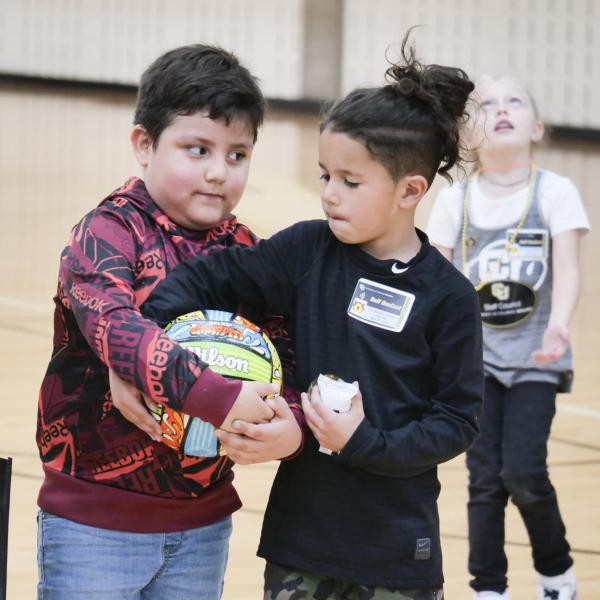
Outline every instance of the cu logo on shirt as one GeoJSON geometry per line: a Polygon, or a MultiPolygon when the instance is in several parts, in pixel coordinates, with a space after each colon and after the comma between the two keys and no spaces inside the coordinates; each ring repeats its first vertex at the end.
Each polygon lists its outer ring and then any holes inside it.
{"type": "Polygon", "coordinates": [[[502,282],[498,282],[491,285],[491,293],[496,299],[500,301],[505,301],[509,299],[510,293],[510,288],[502,282]]]}

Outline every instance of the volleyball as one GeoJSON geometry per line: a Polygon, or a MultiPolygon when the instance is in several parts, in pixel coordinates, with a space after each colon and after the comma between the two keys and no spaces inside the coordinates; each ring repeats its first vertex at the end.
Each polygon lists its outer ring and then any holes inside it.
{"type": "Polygon", "coordinates": [[[165,327],[165,333],[174,341],[193,352],[214,371],[224,376],[242,380],[263,381],[281,384],[282,378],[282,370],[280,360],[276,350],[269,338],[260,328],[245,318],[226,311],[212,310],[198,310],[179,317],[165,327]]]}
{"type": "MultiPolygon", "coordinates": [[[[262,381],[279,384],[279,391],[282,385],[282,369],[280,359],[276,350],[269,338],[260,327],[241,316],[226,311],[214,310],[198,310],[178,317],[165,327],[165,332],[171,339],[194,353],[215,372],[229,378],[251,381],[262,381]]],[[[161,424],[163,432],[163,442],[175,449],[183,448],[184,454],[209,457],[219,455],[219,446],[212,425],[197,418],[190,418],[160,404],[153,415],[161,424]]]]}

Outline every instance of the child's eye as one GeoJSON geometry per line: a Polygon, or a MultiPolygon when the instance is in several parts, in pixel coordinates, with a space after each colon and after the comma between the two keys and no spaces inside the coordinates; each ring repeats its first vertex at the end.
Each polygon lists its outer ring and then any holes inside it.
{"type": "Polygon", "coordinates": [[[480,103],[479,105],[482,110],[487,111],[491,109],[493,105],[493,102],[490,100],[485,100],[481,102],[480,103]]]}
{"type": "Polygon", "coordinates": [[[344,179],[344,184],[348,187],[353,189],[358,187],[359,183],[350,181],[346,179],[344,179]]]}
{"type": "Polygon", "coordinates": [[[188,149],[190,153],[196,156],[201,156],[206,154],[207,152],[207,148],[203,146],[192,146],[188,148],[188,149]]]}
{"type": "Polygon", "coordinates": [[[233,151],[228,154],[228,158],[233,161],[235,162],[239,162],[243,160],[246,156],[246,153],[242,151],[233,151]]]}
{"type": "Polygon", "coordinates": [[[320,179],[323,181],[327,182],[331,179],[330,178],[329,174],[325,173],[323,173],[320,175],[320,179]]]}
{"type": "Polygon", "coordinates": [[[512,98],[510,98],[509,103],[511,107],[519,107],[522,105],[522,101],[520,98],[514,97],[512,98]]]}

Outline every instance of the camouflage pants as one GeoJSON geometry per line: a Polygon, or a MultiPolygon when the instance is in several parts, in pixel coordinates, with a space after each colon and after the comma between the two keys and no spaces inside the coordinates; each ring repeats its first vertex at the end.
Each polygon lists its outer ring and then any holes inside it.
{"type": "Polygon", "coordinates": [[[396,590],[371,586],[366,586],[350,582],[317,575],[268,562],[265,569],[264,600],[443,600],[443,589],[428,590],[420,589],[412,589],[396,590]]]}

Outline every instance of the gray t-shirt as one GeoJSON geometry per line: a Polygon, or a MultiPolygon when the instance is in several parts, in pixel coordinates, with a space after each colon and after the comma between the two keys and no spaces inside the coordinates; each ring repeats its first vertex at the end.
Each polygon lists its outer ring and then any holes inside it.
{"type": "MultiPolygon", "coordinates": [[[[479,291],[483,316],[487,307],[498,308],[491,303],[496,300],[501,307],[506,307],[505,312],[496,313],[492,310],[487,320],[484,315],[483,341],[485,371],[508,387],[523,381],[544,381],[558,384],[560,391],[569,391],[573,377],[571,348],[557,361],[542,367],[533,361],[530,354],[541,347],[543,335],[548,323],[551,309],[552,274],[552,242],[549,228],[541,214],[539,204],[539,185],[545,172],[538,169],[535,174],[530,207],[524,222],[515,234],[518,224],[514,223],[511,227],[498,229],[481,229],[469,222],[461,224],[466,236],[466,257],[463,256],[463,245],[462,234],[458,239],[454,248],[453,263],[467,275],[479,291]],[[508,297],[509,289],[520,289],[527,298],[524,302],[524,307],[519,308],[520,301],[512,302],[508,297]],[[498,314],[509,316],[500,318],[513,319],[519,322],[498,324],[498,314]],[[521,320],[519,315],[510,316],[513,306],[527,316],[521,320]]],[[[468,182],[463,185],[463,205],[468,182]]]]}

